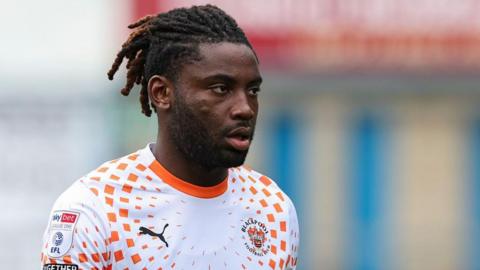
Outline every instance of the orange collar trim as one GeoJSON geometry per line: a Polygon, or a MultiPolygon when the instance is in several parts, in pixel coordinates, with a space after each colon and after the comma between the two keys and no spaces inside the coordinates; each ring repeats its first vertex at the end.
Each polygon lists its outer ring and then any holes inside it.
{"type": "Polygon", "coordinates": [[[228,176],[220,183],[214,186],[208,187],[204,187],[195,185],[187,182],[173,175],[156,160],[154,160],[149,166],[150,169],[167,184],[180,191],[189,195],[200,198],[212,198],[217,197],[225,193],[228,187],[228,176]]]}

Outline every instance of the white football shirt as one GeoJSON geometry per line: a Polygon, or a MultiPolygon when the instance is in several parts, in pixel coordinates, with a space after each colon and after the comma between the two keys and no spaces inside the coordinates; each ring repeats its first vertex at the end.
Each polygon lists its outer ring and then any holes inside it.
{"type": "Polygon", "coordinates": [[[147,147],[127,156],[105,163],[77,181],[60,196],[54,204],[43,240],[42,261],[43,269],[124,269],[265,269],[295,269],[299,239],[297,216],[292,202],[271,179],[244,166],[229,169],[227,178],[217,186],[209,187],[196,186],[177,178],[168,171],[154,158],[149,145],[147,147]]]}

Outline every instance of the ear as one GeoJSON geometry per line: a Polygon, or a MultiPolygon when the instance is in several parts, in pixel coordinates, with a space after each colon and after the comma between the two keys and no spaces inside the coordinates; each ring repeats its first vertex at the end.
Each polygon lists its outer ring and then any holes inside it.
{"type": "Polygon", "coordinates": [[[147,88],[150,100],[158,110],[164,109],[165,110],[169,109],[171,106],[173,91],[173,85],[170,80],[163,76],[158,75],[154,75],[149,79],[147,88]]]}

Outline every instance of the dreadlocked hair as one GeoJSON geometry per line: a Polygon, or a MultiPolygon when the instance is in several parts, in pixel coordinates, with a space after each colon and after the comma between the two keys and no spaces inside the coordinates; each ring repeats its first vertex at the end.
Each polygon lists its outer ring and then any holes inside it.
{"type": "Polygon", "coordinates": [[[179,70],[186,62],[197,60],[199,56],[198,47],[199,43],[211,43],[228,42],[244,44],[251,48],[252,47],[241,28],[237,24],[233,18],[217,7],[212,5],[194,6],[190,8],[180,8],[156,15],[149,15],[128,26],[129,29],[134,29],[118,53],[108,73],[108,79],[113,80],[114,75],[118,70],[124,59],[126,59],[127,78],[125,86],[121,90],[121,94],[128,96],[135,84],[141,85],[140,98],[142,113],[150,117],[155,107],[149,100],[147,89],[148,80],[154,75],[158,74],[175,81],[179,70]]]}

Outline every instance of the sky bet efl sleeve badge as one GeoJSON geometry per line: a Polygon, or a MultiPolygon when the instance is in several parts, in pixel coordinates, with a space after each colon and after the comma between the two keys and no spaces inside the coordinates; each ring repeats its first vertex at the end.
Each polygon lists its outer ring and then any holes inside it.
{"type": "Polygon", "coordinates": [[[50,223],[49,230],[49,237],[47,240],[47,256],[55,258],[60,257],[67,253],[70,248],[71,248],[73,239],[74,229],[80,215],[80,213],[69,211],[64,211],[62,210],[53,212],[50,223]]]}

